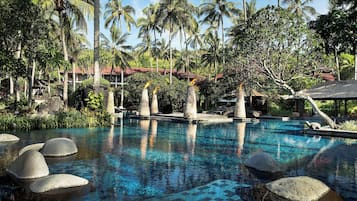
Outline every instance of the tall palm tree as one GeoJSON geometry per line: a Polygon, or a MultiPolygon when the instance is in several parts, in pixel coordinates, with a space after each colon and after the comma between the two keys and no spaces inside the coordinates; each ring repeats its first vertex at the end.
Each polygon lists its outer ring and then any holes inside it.
{"type": "Polygon", "coordinates": [[[304,17],[305,19],[309,20],[311,15],[313,16],[317,14],[317,13],[314,7],[307,5],[313,1],[314,0],[283,0],[283,3],[288,5],[288,10],[300,17],[304,17]]]}
{"type": "Polygon", "coordinates": [[[164,29],[169,32],[169,42],[170,66],[170,80],[169,78],[170,86],[172,83],[172,79],[173,59],[172,40],[175,32],[179,29],[180,24],[184,24],[184,18],[185,8],[181,6],[180,1],[181,0],[161,0],[159,4],[159,7],[157,11],[158,22],[160,26],[164,29]]]}
{"type": "MultiPolygon", "coordinates": [[[[159,52],[160,58],[164,60],[165,61],[171,60],[170,59],[170,48],[168,42],[167,44],[164,38],[162,38],[161,41],[158,42],[157,45],[159,52]]],[[[165,62],[164,64],[164,68],[166,71],[165,62]]]]}
{"type": "MultiPolygon", "coordinates": [[[[156,45],[157,40],[156,35],[156,33],[161,33],[161,29],[157,21],[157,17],[156,17],[158,6],[160,4],[151,4],[143,10],[143,13],[145,17],[142,17],[137,20],[137,25],[140,27],[138,37],[143,39],[145,43],[149,42],[150,36],[150,32],[153,31],[154,39],[153,44],[153,48],[149,49],[155,50],[157,49],[156,45]]],[[[152,54],[152,56],[154,56],[156,60],[156,70],[158,73],[158,54],[152,54]]]]}
{"type": "Polygon", "coordinates": [[[87,40],[86,35],[77,28],[74,28],[74,21],[72,20],[71,26],[72,28],[71,29],[67,34],[68,46],[70,55],[70,59],[69,59],[72,66],[72,83],[73,91],[75,91],[76,87],[76,81],[75,83],[76,77],[75,79],[76,65],[80,52],[84,49],[84,47],[89,45],[89,41],[87,40]]]}
{"type": "Polygon", "coordinates": [[[225,64],[224,49],[225,49],[224,42],[225,44],[224,37],[224,17],[227,17],[231,19],[233,15],[239,15],[239,9],[236,8],[234,3],[227,0],[211,0],[208,2],[204,3],[200,5],[200,15],[203,16],[202,22],[207,24],[214,25],[217,29],[216,34],[219,32],[218,29],[221,28],[221,34],[223,54],[222,61],[223,61],[223,65],[225,64]]]}
{"type": "Polygon", "coordinates": [[[93,86],[96,92],[97,91],[98,91],[100,87],[100,81],[101,75],[99,59],[100,59],[100,18],[100,0],[93,0],[95,1],[94,8],[94,57],[93,55],[94,61],[94,81],[93,86]]]}
{"type": "Polygon", "coordinates": [[[122,19],[125,23],[128,31],[130,32],[131,28],[131,25],[135,25],[136,24],[135,20],[132,15],[136,14],[135,13],[135,9],[131,6],[129,5],[123,6],[121,0],[109,0],[107,4],[105,5],[105,9],[106,9],[104,13],[105,21],[105,28],[108,28],[110,25],[110,29],[115,29],[113,28],[118,27],[122,28],[122,19]]]}
{"type": "MultiPolygon", "coordinates": [[[[67,41],[67,37],[66,33],[68,33],[70,28],[70,18],[74,18],[76,26],[84,30],[87,28],[86,23],[85,17],[93,15],[93,5],[91,0],[88,1],[84,0],[34,0],[33,2],[39,5],[43,8],[52,11],[56,11],[58,15],[58,19],[60,26],[60,33],[61,39],[64,58],[65,62],[69,63],[68,46],[67,41]]],[[[64,103],[67,108],[68,96],[68,69],[66,64],[64,71],[63,97],[64,103]]]]}
{"type": "Polygon", "coordinates": [[[218,65],[222,60],[222,56],[220,55],[219,48],[219,40],[217,36],[211,32],[207,34],[206,33],[204,40],[204,41],[207,45],[207,47],[203,50],[204,52],[201,57],[202,57],[201,60],[203,64],[209,66],[209,67],[213,66],[214,68],[214,73],[215,77],[214,80],[216,83],[217,73],[218,72],[217,69],[218,65]]]}
{"type": "Polygon", "coordinates": [[[195,60],[196,66],[198,63],[198,48],[201,47],[202,47],[203,42],[202,37],[199,26],[196,26],[191,32],[189,37],[187,41],[187,44],[194,50],[195,60]]]}
{"type": "Polygon", "coordinates": [[[132,55],[128,52],[133,49],[132,48],[131,46],[126,44],[128,35],[130,34],[126,33],[122,34],[120,30],[116,27],[114,26],[111,30],[110,38],[108,38],[103,34],[101,34],[102,43],[103,47],[110,51],[111,55],[110,64],[112,68],[111,71],[111,76],[114,69],[114,68],[119,66],[121,69],[121,100],[120,105],[121,109],[123,107],[124,95],[124,71],[125,69],[130,67],[129,61],[133,60],[134,59],[132,55]]]}

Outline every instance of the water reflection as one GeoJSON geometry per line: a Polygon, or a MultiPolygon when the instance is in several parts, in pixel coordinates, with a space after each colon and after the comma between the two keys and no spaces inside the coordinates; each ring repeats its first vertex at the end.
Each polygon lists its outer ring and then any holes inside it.
{"type": "Polygon", "coordinates": [[[146,157],[147,150],[148,138],[148,133],[150,125],[150,120],[140,120],[139,124],[142,131],[140,145],[141,154],[141,158],[143,161],[146,157]]]}
{"type": "Polygon", "coordinates": [[[185,162],[186,161],[190,158],[189,157],[194,157],[195,148],[196,136],[197,128],[197,124],[188,124],[186,132],[186,145],[187,151],[184,155],[185,162]]]}
{"type": "Polygon", "coordinates": [[[151,120],[151,131],[149,141],[150,149],[153,149],[154,148],[155,140],[157,135],[157,131],[158,121],[156,120],[151,120]]]}
{"type": "Polygon", "coordinates": [[[237,144],[237,155],[240,159],[243,150],[244,144],[245,135],[246,129],[246,122],[241,122],[236,124],[237,138],[238,143],[237,144]]]}

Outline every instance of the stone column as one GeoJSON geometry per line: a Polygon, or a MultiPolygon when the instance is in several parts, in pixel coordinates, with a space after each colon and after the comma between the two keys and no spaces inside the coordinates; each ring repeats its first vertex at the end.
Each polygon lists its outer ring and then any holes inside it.
{"type": "Polygon", "coordinates": [[[245,95],[243,87],[243,83],[242,83],[237,90],[237,95],[236,93],[237,100],[236,105],[234,111],[234,118],[237,119],[244,121],[246,120],[246,114],[245,101],[244,99],[245,95]]]}
{"type": "Polygon", "coordinates": [[[151,114],[155,114],[159,113],[158,104],[157,95],[158,94],[154,93],[153,94],[151,105],[151,114]]]}
{"type": "Polygon", "coordinates": [[[142,92],[142,94],[139,110],[139,114],[140,118],[146,119],[150,117],[150,113],[149,100],[148,92],[147,88],[144,88],[142,92]]]}
{"type": "Polygon", "coordinates": [[[188,86],[187,91],[186,99],[186,103],[184,109],[184,118],[189,119],[187,120],[191,121],[197,118],[197,111],[196,98],[194,86],[188,86]]]}
{"type": "Polygon", "coordinates": [[[107,111],[111,116],[111,123],[114,124],[114,112],[115,114],[114,105],[114,95],[113,91],[108,91],[107,104],[107,111]]]}

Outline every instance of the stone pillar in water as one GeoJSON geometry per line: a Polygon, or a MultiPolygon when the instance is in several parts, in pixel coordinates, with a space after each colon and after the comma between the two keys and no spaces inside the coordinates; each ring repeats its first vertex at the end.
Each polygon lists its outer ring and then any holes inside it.
{"type": "Polygon", "coordinates": [[[114,105],[114,95],[113,91],[108,91],[107,106],[107,111],[111,116],[111,123],[114,124],[114,112],[115,114],[114,105]]]}
{"type": "Polygon", "coordinates": [[[245,101],[244,99],[245,95],[243,87],[243,83],[241,83],[238,89],[236,94],[237,100],[234,111],[234,118],[239,119],[243,121],[247,120],[246,119],[246,114],[245,101]]]}
{"type": "Polygon", "coordinates": [[[142,94],[139,110],[139,116],[142,118],[149,118],[150,116],[149,98],[148,93],[148,89],[146,88],[144,88],[142,92],[142,94]]]}
{"type": "Polygon", "coordinates": [[[184,109],[184,118],[191,120],[196,119],[197,117],[197,112],[196,97],[195,90],[194,86],[190,85],[187,89],[186,102],[184,109]]]}
{"type": "Polygon", "coordinates": [[[152,100],[151,105],[151,114],[155,114],[159,113],[158,105],[157,94],[158,87],[157,86],[153,92],[152,100]]]}

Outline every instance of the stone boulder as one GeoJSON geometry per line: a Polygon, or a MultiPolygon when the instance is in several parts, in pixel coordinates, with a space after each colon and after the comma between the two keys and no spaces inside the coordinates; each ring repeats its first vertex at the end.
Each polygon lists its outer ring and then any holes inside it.
{"type": "Polygon", "coordinates": [[[54,139],[47,140],[44,145],[41,151],[42,154],[47,157],[62,157],[72,155],[78,152],[77,146],[76,145],[73,140],[72,140],[68,138],[52,138],[54,139]]]}
{"type": "Polygon", "coordinates": [[[44,145],[44,143],[35,143],[37,144],[32,144],[24,147],[20,150],[18,155],[20,156],[21,155],[27,151],[30,150],[40,151],[43,147],[44,145]]]}
{"type": "Polygon", "coordinates": [[[0,134],[0,143],[3,142],[10,142],[19,141],[19,138],[17,136],[10,134],[0,134]]]}
{"type": "Polygon", "coordinates": [[[259,178],[264,179],[275,179],[283,177],[283,173],[278,162],[268,154],[264,152],[258,152],[254,154],[249,158],[249,159],[244,162],[244,165],[249,168],[247,169],[252,173],[259,178]]]}
{"type": "Polygon", "coordinates": [[[63,110],[64,106],[64,102],[63,101],[59,96],[54,96],[56,97],[52,97],[45,103],[40,104],[38,108],[40,114],[54,114],[56,112],[63,110]]]}
{"type": "Polygon", "coordinates": [[[40,152],[33,150],[28,150],[18,157],[6,170],[6,172],[12,176],[13,176],[18,179],[33,179],[43,177],[49,175],[49,170],[46,162],[43,156],[40,152]]]}
{"type": "Polygon", "coordinates": [[[321,124],[316,122],[311,122],[311,123],[308,121],[305,122],[306,124],[310,129],[317,130],[321,128],[321,124]]]}
{"type": "Polygon", "coordinates": [[[297,177],[292,177],[284,178],[268,183],[264,185],[258,185],[253,188],[253,196],[255,200],[277,201],[342,201],[342,198],[322,182],[313,178],[305,176],[299,176],[297,177]]]}
{"type": "Polygon", "coordinates": [[[88,180],[74,175],[68,174],[55,174],[37,180],[33,182],[30,186],[30,190],[35,193],[46,193],[56,191],[58,194],[62,190],[68,191],[69,188],[73,188],[86,186],[88,184],[88,180]]]}

